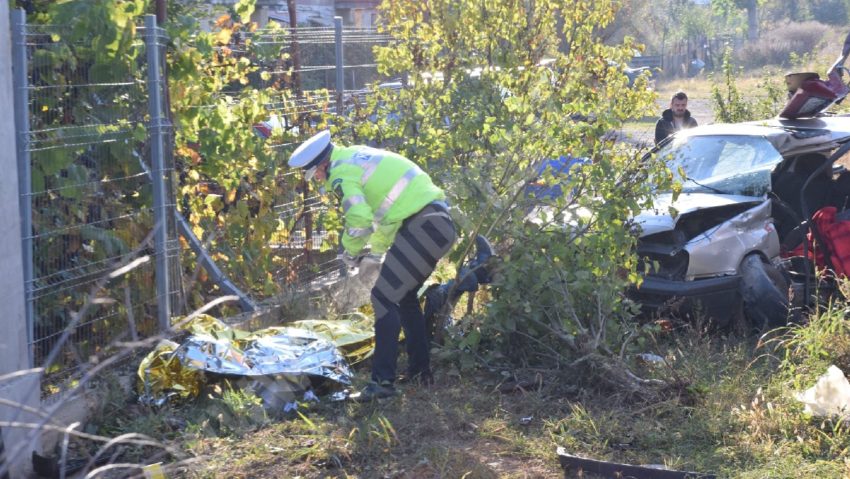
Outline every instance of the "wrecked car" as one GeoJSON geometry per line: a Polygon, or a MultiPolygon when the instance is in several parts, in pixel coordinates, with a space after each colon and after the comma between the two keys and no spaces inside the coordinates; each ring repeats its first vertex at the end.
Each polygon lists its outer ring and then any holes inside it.
{"type": "Polygon", "coordinates": [[[629,293],[647,313],[675,305],[690,314],[702,314],[717,326],[725,327],[743,314],[754,328],[761,330],[786,323],[789,307],[789,290],[793,285],[794,272],[786,253],[804,241],[813,213],[826,206],[847,208],[850,191],[850,172],[834,164],[850,147],[850,116],[826,116],[821,118],[790,120],[778,119],[752,123],[708,125],[682,131],[664,141],[651,153],[663,157],[683,188],[677,198],[672,192],[660,193],[651,209],[634,218],[640,229],[637,252],[646,272],[642,283],[629,293]]]}

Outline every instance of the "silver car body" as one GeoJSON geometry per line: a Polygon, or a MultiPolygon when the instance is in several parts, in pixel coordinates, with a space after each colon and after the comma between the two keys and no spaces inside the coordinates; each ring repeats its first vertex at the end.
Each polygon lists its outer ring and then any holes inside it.
{"type": "MultiPolygon", "coordinates": [[[[670,193],[660,195],[651,208],[634,219],[641,226],[643,239],[663,231],[673,231],[682,217],[734,204],[752,204],[751,208],[705,230],[690,239],[681,247],[688,252],[689,260],[684,280],[689,281],[704,278],[736,274],[742,258],[756,251],[768,260],[777,258],[780,252],[780,242],[771,215],[771,201],[766,197],[770,187],[769,176],[763,176],[767,181],[765,193],[757,196],[713,192],[683,193],[674,202],[670,193]]],[[[779,119],[751,123],[710,125],[682,131],[667,144],[672,145],[717,138],[741,138],[747,141],[769,143],[775,151],[775,157],[768,154],[763,163],[754,165],[752,172],[762,169],[769,174],[786,156],[815,151],[830,151],[850,137],[850,117],[827,117],[815,119],[788,121],[779,119]]]]}
{"type": "Polygon", "coordinates": [[[743,202],[750,203],[758,202],[754,207],[700,233],[682,246],[689,256],[688,268],[684,279],[688,281],[701,278],[735,274],[742,259],[748,254],[758,251],[769,259],[779,256],[780,249],[779,239],[770,216],[770,201],[760,198],[732,195],[700,194],[687,194],[672,203],[670,194],[663,194],[656,202],[656,208],[642,214],[635,218],[636,223],[641,226],[644,237],[661,232],[675,230],[677,220],[681,215],[743,202]],[[671,205],[678,213],[675,217],[668,212],[671,205]]]}

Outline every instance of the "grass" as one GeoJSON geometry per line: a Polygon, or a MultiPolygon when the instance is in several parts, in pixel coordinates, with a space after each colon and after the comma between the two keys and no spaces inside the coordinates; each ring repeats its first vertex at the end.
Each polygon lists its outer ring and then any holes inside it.
{"type": "Polygon", "coordinates": [[[320,402],[303,404],[297,413],[266,415],[255,396],[225,387],[212,388],[200,400],[155,411],[136,406],[106,410],[101,432],[115,434],[129,430],[144,432],[173,444],[199,461],[175,476],[188,478],[257,477],[531,478],[563,476],[554,450],[558,445],[577,455],[634,464],[661,464],[677,469],[716,473],[721,477],[842,477],[850,472],[845,459],[850,451],[850,429],[844,421],[807,416],[792,394],[811,385],[831,361],[840,364],[850,358],[845,305],[836,303],[807,325],[776,332],[772,340],[711,335],[686,326],[655,338],[647,350],[665,358],[664,365],[641,365],[644,376],[682,379],[660,402],[642,402],[600,390],[579,390],[562,383],[558,371],[534,370],[479,370],[461,375],[444,373],[452,369],[444,364],[437,374],[438,384],[429,388],[403,386],[401,396],[374,404],[320,402]],[[537,386],[500,393],[500,385],[513,377],[537,386]]]}
{"type": "MultiPolygon", "coordinates": [[[[541,477],[548,477],[558,472],[554,461],[543,461],[535,443],[522,440],[527,431],[516,429],[517,405],[491,394],[482,394],[482,383],[444,378],[446,382],[431,389],[407,389],[402,397],[377,404],[318,404],[304,413],[310,420],[294,417],[264,430],[259,438],[254,434],[249,443],[272,443],[282,448],[272,457],[254,457],[249,464],[233,463],[228,459],[215,457],[208,465],[211,476],[201,471],[195,472],[197,478],[230,475],[237,477],[249,470],[252,477],[464,477],[541,477]],[[516,472],[511,476],[511,470],[521,471],[526,465],[528,474],[516,472]]],[[[210,441],[198,444],[209,448],[210,441]]]]}

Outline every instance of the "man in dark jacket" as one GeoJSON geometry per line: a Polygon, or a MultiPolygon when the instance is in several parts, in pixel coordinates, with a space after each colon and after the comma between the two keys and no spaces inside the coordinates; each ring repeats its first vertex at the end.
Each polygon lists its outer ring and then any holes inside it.
{"type": "Polygon", "coordinates": [[[673,95],[671,99],[670,108],[664,111],[661,117],[656,123],[655,136],[655,143],[656,145],[669,136],[679,130],[689,128],[697,127],[697,122],[691,115],[687,108],[688,97],[684,92],[680,91],[673,95]]]}

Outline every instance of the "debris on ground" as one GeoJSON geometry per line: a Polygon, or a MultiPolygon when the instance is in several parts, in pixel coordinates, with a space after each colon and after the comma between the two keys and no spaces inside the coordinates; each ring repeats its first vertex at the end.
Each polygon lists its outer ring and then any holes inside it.
{"type": "Polygon", "coordinates": [[[664,358],[656,354],[650,353],[640,353],[635,356],[638,360],[648,365],[658,366],[659,365],[663,365],[665,361],[664,358]]]}
{"type": "Polygon", "coordinates": [[[561,466],[565,470],[567,477],[582,477],[587,473],[596,474],[608,478],[617,478],[626,477],[634,479],[715,479],[716,475],[684,471],[672,470],[660,465],[632,465],[584,458],[568,454],[564,448],[558,447],[557,452],[561,466]]]}
{"type": "Polygon", "coordinates": [[[830,365],[827,370],[817,381],[815,385],[803,392],[797,394],[796,398],[805,405],[805,412],[817,416],[847,416],[850,411],[850,384],[841,369],[834,365],[830,365]]]}

